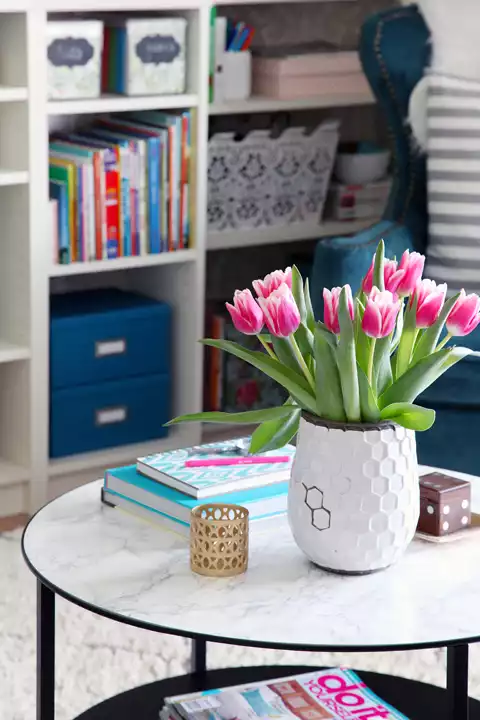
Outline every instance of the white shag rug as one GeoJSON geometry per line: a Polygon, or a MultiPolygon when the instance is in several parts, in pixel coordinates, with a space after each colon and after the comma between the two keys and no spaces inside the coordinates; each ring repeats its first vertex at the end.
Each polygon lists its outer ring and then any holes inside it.
{"type": "MultiPolygon", "coordinates": [[[[122,625],[90,613],[57,597],[56,676],[56,720],[70,720],[91,706],[121,691],[159,679],[184,673],[189,666],[189,641],[122,625]]],[[[20,548],[21,530],[0,535],[0,720],[35,720],[35,661],[36,583],[23,561],[20,548]]],[[[210,668],[246,665],[301,663],[321,665],[346,664],[359,669],[377,670],[444,685],[445,654],[444,650],[352,655],[300,653],[260,650],[209,644],[208,661],[210,668]]],[[[473,648],[470,677],[472,694],[480,697],[480,652],[473,648]]]]}

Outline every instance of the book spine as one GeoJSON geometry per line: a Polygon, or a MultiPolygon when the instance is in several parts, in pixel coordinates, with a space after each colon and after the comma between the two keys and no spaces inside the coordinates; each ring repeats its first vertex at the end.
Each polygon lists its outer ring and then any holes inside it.
{"type": "Polygon", "coordinates": [[[85,219],[84,208],[84,192],[82,167],[78,166],[75,173],[76,183],[76,225],[77,247],[77,260],[83,262],[85,259],[86,251],[85,219]]]}
{"type": "Polygon", "coordinates": [[[182,117],[182,160],[181,199],[180,245],[183,250],[188,244],[188,234],[189,220],[188,216],[189,208],[189,170],[190,148],[190,112],[185,112],[182,117]]]}
{"type": "Polygon", "coordinates": [[[59,262],[62,264],[66,264],[70,263],[70,244],[69,233],[68,210],[68,195],[66,187],[62,185],[62,190],[59,196],[59,218],[60,232],[59,255],[59,262]]]}
{"type": "Polygon", "coordinates": [[[130,143],[130,197],[131,219],[132,255],[137,256],[140,254],[139,223],[139,175],[140,177],[139,166],[140,159],[139,152],[139,143],[132,140],[130,143]]]}
{"type": "Polygon", "coordinates": [[[148,174],[147,151],[147,142],[143,140],[138,142],[139,186],[139,232],[140,254],[147,255],[149,251],[148,222],[148,174]]]}
{"type": "Polygon", "coordinates": [[[159,180],[160,158],[160,143],[158,138],[151,138],[148,143],[149,149],[149,172],[148,176],[149,204],[149,221],[150,253],[161,253],[160,238],[159,215],[159,206],[160,184],[159,180]]]}
{"type": "Polygon", "coordinates": [[[52,259],[54,264],[58,264],[59,258],[59,202],[57,199],[50,197],[49,203],[50,209],[50,231],[52,243],[52,259]]]}
{"type": "Polygon", "coordinates": [[[84,200],[83,205],[85,216],[84,223],[85,221],[86,252],[85,259],[93,262],[96,258],[96,239],[95,216],[94,181],[93,161],[83,164],[83,172],[84,200]]]}
{"type": "Polygon", "coordinates": [[[120,242],[119,223],[120,219],[119,196],[119,158],[116,150],[112,148],[106,148],[104,155],[106,206],[107,231],[106,258],[119,258],[120,242]]]}
{"type": "Polygon", "coordinates": [[[94,203],[95,241],[95,259],[99,260],[102,259],[103,253],[103,235],[102,208],[103,202],[101,177],[102,169],[102,163],[100,153],[95,152],[93,156],[93,177],[94,203]]]}
{"type": "Polygon", "coordinates": [[[169,178],[168,183],[168,250],[172,252],[175,248],[176,234],[176,208],[175,199],[176,187],[176,168],[175,145],[175,132],[173,127],[168,127],[168,174],[169,178]]]}
{"type": "Polygon", "coordinates": [[[162,251],[167,253],[169,244],[169,165],[168,161],[169,157],[168,152],[168,133],[165,129],[161,135],[161,187],[160,210],[161,235],[162,243],[162,251]]]}
{"type": "Polygon", "coordinates": [[[120,209],[120,256],[131,256],[131,225],[130,202],[130,184],[129,180],[130,170],[129,165],[130,155],[128,146],[118,145],[118,151],[120,160],[119,165],[119,187],[120,209]]]}

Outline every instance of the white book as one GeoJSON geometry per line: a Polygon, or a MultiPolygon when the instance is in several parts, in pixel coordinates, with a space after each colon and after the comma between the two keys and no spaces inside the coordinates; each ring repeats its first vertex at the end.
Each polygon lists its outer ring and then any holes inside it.
{"type": "Polygon", "coordinates": [[[248,439],[244,438],[235,441],[216,443],[201,446],[196,453],[197,448],[190,448],[151,455],[137,459],[137,468],[138,472],[158,482],[198,499],[212,497],[220,494],[267,486],[289,480],[296,447],[288,444],[278,450],[262,453],[261,457],[289,456],[289,462],[274,462],[263,464],[216,466],[193,468],[185,467],[185,461],[212,458],[242,458],[235,451],[236,445],[248,443],[248,439]]]}

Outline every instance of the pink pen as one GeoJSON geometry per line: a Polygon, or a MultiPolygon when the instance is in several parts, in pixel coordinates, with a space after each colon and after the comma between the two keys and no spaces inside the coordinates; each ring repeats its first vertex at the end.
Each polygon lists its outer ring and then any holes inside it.
{"type": "Polygon", "coordinates": [[[252,465],[257,464],[264,464],[287,463],[291,461],[291,456],[271,456],[269,457],[250,457],[228,458],[222,458],[191,460],[185,461],[185,467],[190,468],[216,467],[227,466],[252,465]]]}

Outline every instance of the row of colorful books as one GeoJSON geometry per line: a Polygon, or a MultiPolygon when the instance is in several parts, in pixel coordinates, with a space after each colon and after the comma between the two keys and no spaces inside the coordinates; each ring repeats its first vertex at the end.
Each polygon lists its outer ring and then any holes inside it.
{"type": "Polygon", "coordinates": [[[239,686],[198,692],[167,698],[160,714],[160,720],[334,720],[364,720],[381,717],[386,720],[408,720],[405,716],[373,693],[355,672],[340,667],[239,686]]]}
{"type": "Polygon", "coordinates": [[[58,246],[55,253],[58,263],[64,264],[169,252],[185,248],[192,245],[191,219],[192,149],[194,110],[174,112],[147,111],[97,119],[88,127],[74,132],[58,134],[51,138],[49,149],[49,177],[50,199],[57,201],[57,226],[54,231],[58,246]]]}
{"type": "Polygon", "coordinates": [[[215,443],[138,458],[136,465],[106,470],[102,492],[102,501],[106,504],[120,508],[169,530],[189,536],[191,511],[205,500],[209,502],[238,504],[248,509],[250,521],[256,523],[272,520],[286,514],[288,485],[295,448],[289,444],[280,450],[263,453],[262,457],[270,457],[273,461],[260,464],[243,464],[241,461],[248,451],[249,438],[242,438],[228,442],[215,443]]]}

